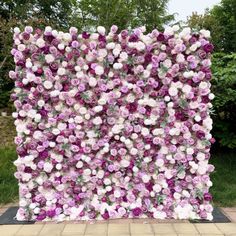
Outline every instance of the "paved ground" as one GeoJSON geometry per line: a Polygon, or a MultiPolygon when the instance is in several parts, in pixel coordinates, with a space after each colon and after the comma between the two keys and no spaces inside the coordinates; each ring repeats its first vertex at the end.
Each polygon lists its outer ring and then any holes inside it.
{"type": "MultiPolygon", "coordinates": [[[[221,208],[224,212],[232,221],[232,223],[217,223],[193,224],[186,221],[179,221],[173,220],[163,221],[159,221],[151,219],[147,220],[141,219],[126,219],[92,222],[67,222],[57,224],[52,222],[44,223],[38,223],[31,225],[4,225],[0,226],[0,236],[160,236],[158,235],[167,236],[193,236],[197,235],[206,236],[220,236],[224,235],[229,236],[236,236],[236,208],[221,208]]],[[[11,205],[8,205],[0,208],[0,214],[2,214],[11,205]]]]}
{"type": "Polygon", "coordinates": [[[161,235],[172,236],[176,235],[180,236],[195,235],[209,236],[218,235],[227,235],[236,236],[236,223],[232,223],[210,224],[209,223],[203,224],[179,223],[150,223],[146,224],[140,223],[125,223],[125,221],[121,223],[101,223],[89,224],[67,223],[53,224],[55,223],[45,224],[23,225],[0,226],[0,235],[3,236],[157,236],[161,235]]]}

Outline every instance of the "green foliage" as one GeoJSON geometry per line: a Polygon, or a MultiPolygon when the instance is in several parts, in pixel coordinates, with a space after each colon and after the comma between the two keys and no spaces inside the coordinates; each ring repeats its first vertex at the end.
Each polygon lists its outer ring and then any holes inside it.
{"type": "Polygon", "coordinates": [[[221,0],[221,2],[219,5],[215,5],[211,10],[207,9],[204,15],[200,15],[193,13],[188,19],[188,25],[193,28],[200,29],[204,28],[210,30],[212,37],[212,41],[214,45],[217,52],[221,51],[226,52],[236,52],[236,0],[221,0]]]}
{"type": "Polygon", "coordinates": [[[57,27],[68,27],[68,25],[73,16],[74,7],[76,3],[76,0],[13,0],[15,1],[9,0],[2,0],[0,3],[0,15],[2,19],[10,20],[15,18],[22,22],[27,23],[30,18],[35,18],[39,19],[41,18],[52,23],[57,27]]]}
{"type": "Polygon", "coordinates": [[[236,106],[236,53],[228,55],[221,53],[214,53],[212,60],[212,70],[213,74],[212,87],[212,91],[216,96],[213,102],[215,115],[212,115],[214,121],[214,125],[213,134],[215,138],[219,140],[220,144],[229,148],[236,148],[236,132],[235,134],[236,126],[235,122],[236,118],[236,112],[235,114],[236,106]]]}
{"type": "Polygon", "coordinates": [[[217,154],[212,155],[210,161],[215,167],[215,171],[210,175],[212,183],[213,181],[213,185],[210,191],[213,196],[213,201],[214,205],[227,207],[231,207],[236,205],[236,170],[235,172],[236,166],[236,157],[234,152],[226,150],[227,151],[221,152],[217,151],[217,154]]]}
{"type": "Polygon", "coordinates": [[[133,28],[134,27],[146,25],[147,31],[150,31],[155,28],[162,29],[163,25],[167,23],[173,19],[173,15],[167,15],[167,5],[170,0],[142,0],[144,1],[136,0],[82,0],[78,2],[77,9],[77,16],[74,23],[80,28],[87,30],[92,29],[99,25],[103,25],[108,30],[113,25],[117,25],[120,29],[124,29],[129,27],[133,28]]]}
{"type": "Polygon", "coordinates": [[[13,164],[13,162],[16,158],[17,157],[16,153],[15,148],[6,147],[4,148],[0,148],[0,193],[1,191],[0,198],[0,204],[4,204],[9,203],[15,201],[18,197],[18,187],[16,178],[14,176],[15,168],[13,164]]]}

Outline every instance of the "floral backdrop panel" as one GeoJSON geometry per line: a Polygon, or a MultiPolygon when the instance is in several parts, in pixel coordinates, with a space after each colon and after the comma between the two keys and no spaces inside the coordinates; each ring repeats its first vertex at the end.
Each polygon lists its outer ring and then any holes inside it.
{"type": "Polygon", "coordinates": [[[209,175],[215,168],[208,163],[210,146],[214,139],[210,133],[212,122],[209,114],[212,107],[211,100],[215,97],[210,91],[211,84],[210,57],[213,47],[209,41],[210,31],[192,32],[190,28],[179,29],[179,26],[167,27],[162,33],[155,29],[150,33],[145,33],[145,27],[119,31],[115,25],[106,34],[105,27],[99,26],[96,32],[84,32],[80,34],[74,26],[66,33],[47,27],[43,30],[27,26],[22,30],[14,27],[14,46],[11,52],[15,62],[15,71],[10,71],[9,76],[16,82],[12,98],[17,111],[13,113],[17,132],[16,142],[18,158],[15,162],[17,169],[15,176],[19,182],[19,209],[17,215],[17,220],[78,220],[124,218],[139,218],[212,219],[211,195],[208,188],[212,185],[209,175]]]}

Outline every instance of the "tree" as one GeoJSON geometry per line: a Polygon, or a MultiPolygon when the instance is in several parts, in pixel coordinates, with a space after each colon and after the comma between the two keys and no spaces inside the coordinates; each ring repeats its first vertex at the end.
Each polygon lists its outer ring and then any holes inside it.
{"type": "Polygon", "coordinates": [[[168,23],[169,21],[173,19],[173,15],[167,15],[167,5],[170,0],[80,0],[78,3],[78,21],[81,25],[79,26],[85,29],[90,29],[99,25],[103,25],[107,30],[113,25],[117,25],[120,29],[131,28],[145,25],[148,32],[155,28],[162,29],[164,24],[168,23]]]}
{"type": "Polygon", "coordinates": [[[212,41],[215,47],[215,51],[230,52],[236,52],[236,0],[222,0],[220,4],[214,6],[211,10],[207,9],[203,15],[198,15],[197,13],[193,13],[188,19],[188,24],[190,27],[198,29],[203,28],[210,29],[212,37],[212,41]]]}
{"type": "Polygon", "coordinates": [[[0,14],[1,18],[8,20],[15,18],[21,21],[27,21],[31,18],[42,18],[55,24],[59,27],[68,27],[69,22],[73,17],[73,13],[74,7],[76,3],[76,0],[13,0],[2,0],[0,3],[0,14]]]}

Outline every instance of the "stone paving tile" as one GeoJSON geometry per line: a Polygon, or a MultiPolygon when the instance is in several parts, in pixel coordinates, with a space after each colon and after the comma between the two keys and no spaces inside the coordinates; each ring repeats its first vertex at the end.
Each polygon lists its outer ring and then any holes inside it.
{"type": "Polygon", "coordinates": [[[1,233],[0,235],[3,236],[12,236],[16,234],[20,229],[23,226],[21,225],[1,225],[0,228],[0,233],[1,233]]]}
{"type": "Polygon", "coordinates": [[[157,224],[153,224],[151,225],[155,234],[174,234],[176,233],[172,224],[164,223],[161,223],[157,224]]]}
{"type": "MultiPolygon", "coordinates": [[[[132,236],[129,234],[117,234],[119,235],[113,234],[107,234],[107,236],[132,236]]],[[[90,236],[89,234],[88,236],[90,236]]],[[[104,236],[106,236],[105,234],[104,236]]],[[[86,235],[85,234],[85,236],[86,236],[86,235]]],[[[139,236],[140,236],[140,235],[139,234],[139,236]]],[[[149,234],[149,236],[150,236],[150,235],[149,234]]]]}
{"type": "Polygon", "coordinates": [[[236,223],[217,223],[215,224],[216,226],[222,233],[227,235],[228,233],[228,235],[232,234],[236,234],[236,223]]]}
{"type": "Polygon", "coordinates": [[[66,224],[61,234],[61,236],[65,236],[68,235],[70,236],[74,234],[79,234],[83,235],[85,232],[86,224],[74,224],[68,223],[70,224],[66,224]]]}
{"type": "Polygon", "coordinates": [[[130,233],[130,229],[129,224],[115,224],[109,223],[108,226],[108,235],[114,235],[127,234],[129,235],[130,233]]]}
{"type": "MultiPolygon", "coordinates": [[[[176,236],[201,236],[201,234],[195,233],[186,233],[182,234],[176,234],[176,236]]],[[[163,234],[163,236],[164,236],[164,235],[163,234]]]]}
{"type": "Polygon", "coordinates": [[[177,234],[155,234],[155,236],[177,236],[177,234]]]}
{"type": "Polygon", "coordinates": [[[199,233],[196,228],[195,228],[193,224],[187,223],[175,223],[173,224],[175,231],[179,234],[199,234],[199,233]]]}
{"type": "Polygon", "coordinates": [[[131,223],[130,225],[130,229],[131,235],[137,235],[135,234],[139,235],[150,234],[148,235],[152,234],[150,235],[154,234],[154,233],[150,224],[141,224],[131,223]]]}
{"type": "Polygon", "coordinates": [[[39,235],[40,236],[60,236],[65,226],[65,224],[45,224],[42,229],[39,235]]]}
{"type": "Polygon", "coordinates": [[[230,207],[232,208],[226,207],[222,207],[221,209],[226,212],[231,211],[229,212],[236,211],[236,207],[230,207]]]}
{"type": "Polygon", "coordinates": [[[43,227],[43,225],[39,225],[39,224],[37,225],[23,225],[15,235],[18,236],[37,236],[39,234],[43,227]]]}
{"type": "Polygon", "coordinates": [[[224,234],[201,234],[201,236],[224,236],[224,234]]]}
{"type": "Polygon", "coordinates": [[[85,231],[85,235],[97,235],[101,236],[99,235],[105,236],[107,233],[107,226],[109,225],[105,224],[87,224],[86,227],[85,231]]]}
{"type": "Polygon", "coordinates": [[[231,221],[231,222],[236,223],[236,212],[232,211],[230,211],[226,213],[226,217],[227,215],[228,217],[231,221]]]}
{"type": "Polygon", "coordinates": [[[196,228],[200,234],[222,234],[222,232],[214,225],[216,224],[204,223],[197,223],[199,224],[194,224],[196,228]]]}
{"type": "Polygon", "coordinates": [[[151,234],[131,234],[131,236],[155,236],[153,233],[151,234]]]}
{"type": "Polygon", "coordinates": [[[111,219],[107,222],[110,224],[110,223],[121,224],[127,224],[135,222],[132,220],[134,219],[111,219]]]}

